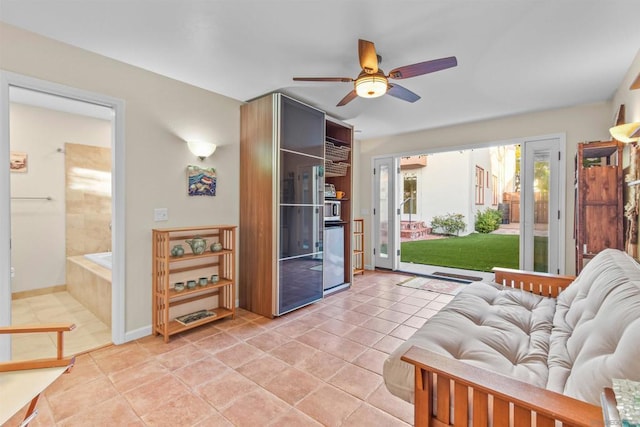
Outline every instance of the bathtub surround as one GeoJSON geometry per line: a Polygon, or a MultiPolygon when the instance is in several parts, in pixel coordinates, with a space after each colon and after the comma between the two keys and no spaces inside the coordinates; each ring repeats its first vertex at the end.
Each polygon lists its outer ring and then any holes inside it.
{"type": "Polygon", "coordinates": [[[100,261],[94,261],[84,256],[103,258],[98,255],[111,252],[111,214],[112,210],[111,187],[111,148],[72,143],[65,143],[65,155],[66,237],[66,277],[67,291],[107,326],[111,327],[112,299],[112,277],[110,264],[108,268],[100,261]]]}
{"type": "Polygon", "coordinates": [[[112,252],[104,252],[100,253],[90,254],[85,254],[84,257],[97,264],[110,270],[112,270],[112,252]]]}
{"type": "Polygon", "coordinates": [[[111,149],[107,147],[101,147],[76,143],[65,143],[65,171],[66,183],[65,187],[66,207],[66,257],[111,251],[111,225],[112,211],[111,188],[111,149]]]}
{"type": "Polygon", "coordinates": [[[66,266],[67,276],[67,291],[79,302],[83,305],[109,328],[111,324],[112,302],[111,281],[112,279],[111,270],[97,264],[84,256],[83,255],[68,257],[66,266]]]}

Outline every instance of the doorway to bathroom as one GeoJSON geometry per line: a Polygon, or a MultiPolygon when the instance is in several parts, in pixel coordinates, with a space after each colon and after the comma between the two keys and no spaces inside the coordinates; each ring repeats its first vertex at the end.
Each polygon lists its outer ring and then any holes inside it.
{"type": "MultiPolygon", "coordinates": [[[[54,322],[74,322],[77,329],[66,337],[66,351],[76,354],[111,343],[111,269],[108,263],[99,264],[91,259],[95,254],[111,254],[111,109],[18,88],[10,88],[10,156],[20,158],[19,169],[11,168],[11,199],[12,325],[54,322]],[[46,245],[34,244],[46,240],[46,245]],[[37,269],[32,263],[37,259],[37,269]]],[[[16,336],[12,343],[12,358],[29,359],[46,356],[45,350],[53,343],[48,336],[16,336]]]]}
{"type": "MultiPolygon", "coordinates": [[[[116,110],[111,102],[91,102],[93,97],[69,88],[27,79],[27,84],[7,85],[8,91],[9,151],[12,161],[9,167],[9,197],[2,195],[3,202],[8,201],[10,217],[10,242],[11,277],[9,289],[4,286],[0,290],[0,299],[9,298],[11,316],[8,323],[3,317],[3,324],[27,324],[51,322],[73,322],[77,328],[65,337],[65,354],[77,354],[112,343],[123,343],[122,273],[115,256],[113,263],[111,253],[118,255],[118,229],[124,230],[113,191],[118,183],[114,147],[116,140],[116,110]]],[[[47,349],[49,337],[40,342],[31,336],[23,342],[14,337],[12,343],[1,342],[3,357],[9,345],[14,359],[40,357],[51,354],[47,349]]]]}

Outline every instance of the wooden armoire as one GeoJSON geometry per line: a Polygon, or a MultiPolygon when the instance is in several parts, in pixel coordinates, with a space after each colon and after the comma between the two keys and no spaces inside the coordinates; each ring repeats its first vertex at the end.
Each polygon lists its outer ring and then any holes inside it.
{"type": "Polygon", "coordinates": [[[335,288],[347,289],[353,280],[351,235],[353,215],[351,204],[352,193],[351,154],[353,131],[351,126],[329,117],[323,111],[280,93],[272,93],[248,102],[241,107],[240,176],[239,301],[240,307],[267,317],[278,316],[322,299],[327,292],[324,279],[328,264],[325,214],[325,184],[333,184],[336,189],[344,193],[340,201],[343,232],[340,258],[344,261],[341,284],[335,288]]]}
{"type": "Polygon", "coordinates": [[[588,261],[598,253],[607,248],[624,249],[624,222],[622,152],[623,144],[617,141],[609,141],[582,143],[578,143],[575,167],[575,194],[576,198],[575,213],[576,267],[576,274],[580,273],[588,261]]]}

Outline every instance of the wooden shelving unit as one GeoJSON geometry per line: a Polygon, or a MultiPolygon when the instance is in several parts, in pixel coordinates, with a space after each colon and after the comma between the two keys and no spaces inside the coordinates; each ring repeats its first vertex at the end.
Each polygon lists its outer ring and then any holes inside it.
{"type": "Polygon", "coordinates": [[[227,317],[235,317],[235,273],[236,251],[235,247],[237,226],[229,225],[215,225],[211,226],[153,229],[152,234],[153,283],[152,298],[153,334],[163,336],[165,342],[169,341],[169,336],[227,317]],[[219,280],[215,283],[209,280],[206,285],[197,285],[194,289],[175,290],[175,283],[191,280],[198,282],[200,278],[209,278],[218,274],[219,280]],[[194,255],[186,241],[196,236],[204,238],[207,242],[207,250],[202,254],[194,255]],[[175,318],[201,310],[206,310],[215,314],[186,324],[179,323],[175,318]],[[171,248],[180,243],[186,252],[181,256],[171,256],[171,248]],[[214,242],[222,242],[223,250],[213,253],[209,247],[214,242]]]}
{"type": "MultiPolygon", "coordinates": [[[[342,191],[346,194],[341,200],[341,218],[344,223],[344,283],[350,285],[353,279],[353,234],[353,204],[354,196],[353,192],[352,167],[353,131],[352,127],[327,115],[325,130],[325,182],[333,185],[337,191],[342,191]]],[[[328,197],[327,200],[335,200],[328,197]]]]}
{"type": "Polygon", "coordinates": [[[353,219],[353,274],[364,274],[364,219],[353,219]]]}
{"type": "Polygon", "coordinates": [[[577,148],[576,163],[576,209],[575,227],[576,245],[576,274],[580,273],[588,261],[598,253],[607,248],[623,249],[624,245],[623,232],[623,194],[622,143],[615,141],[605,141],[601,142],[579,143],[577,148]]]}

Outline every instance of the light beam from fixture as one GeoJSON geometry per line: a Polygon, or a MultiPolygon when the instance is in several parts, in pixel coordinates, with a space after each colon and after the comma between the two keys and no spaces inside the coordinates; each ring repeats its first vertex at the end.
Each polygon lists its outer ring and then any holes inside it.
{"type": "Polygon", "coordinates": [[[640,141],[640,122],[634,122],[632,123],[628,123],[616,126],[609,129],[610,135],[615,139],[621,142],[626,143],[632,143],[640,141]]]}
{"type": "Polygon", "coordinates": [[[192,154],[196,156],[202,161],[206,158],[212,155],[215,151],[217,147],[216,144],[210,142],[199,140],[191,140],[186,142],[189,149],[192,154]]]}

